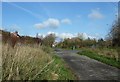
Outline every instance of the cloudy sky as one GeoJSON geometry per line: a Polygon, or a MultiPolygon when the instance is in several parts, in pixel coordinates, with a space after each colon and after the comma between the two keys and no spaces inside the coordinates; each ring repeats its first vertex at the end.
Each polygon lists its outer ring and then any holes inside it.
{"type": "Polygon", "coordinates": [[[74,37],[79,33],[83,33],[83,34],[85,37],[90,36],[88,37],[102,38],[106,36],[110,29],[112,24],[116,18],[116,14],[118,13],[118,3],[116,2],[3,2],[2,5],[2,25],[3,29],[13,32],[12,31],[18,30],[20,35],[26,35],[35,36],[37,32],[38,33],[44,35],[52,33],[54,33],[58,36],[63,38],[74,37]]]}

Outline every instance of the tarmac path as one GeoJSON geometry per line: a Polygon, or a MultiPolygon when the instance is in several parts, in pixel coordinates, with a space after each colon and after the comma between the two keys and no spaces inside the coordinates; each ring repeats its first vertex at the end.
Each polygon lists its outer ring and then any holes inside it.
{"type": "Polygon", "coordinates": [[[119,69],[115,67],[110,66],[106,64],[102,63],[98,61],[85,56],[79,55],[75,53],[79,52],[76,50],[68,50],[56,49],[55,52],[56,52],[58,56],[62,57],[63,59],[74,72],[77,76],[79,79],[80,80],[115,80],[120,81],[120,69],[119,69]]]}

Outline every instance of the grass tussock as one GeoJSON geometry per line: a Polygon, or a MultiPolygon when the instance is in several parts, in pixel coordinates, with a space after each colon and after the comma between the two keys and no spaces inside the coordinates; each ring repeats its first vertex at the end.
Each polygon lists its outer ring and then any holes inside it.
{"type": "MultiPolygon", "coordinates": [[[[72,75],[72,72],[67,68],[65,66],[63,61],[61,61],[61,59],[44,51],[42,47],[38,47],[22,46],[18,46],[14,48],[14,49],[10,47],[7,45],[3,45],[2,48],[2,80],[56,80],[60,79],[58,80],[64,79],[62,80],[69,79],[75,79],[74,75],[72,75]]],[[[46,51],[50,51],[50,49],[44,48],[46,51]]]]}
{"type": "MultiPolygon", "coordinates": [[[[115,52],[111,52],[110,55],[106,55],[107,51],[105,50],[105,51],[104,50],[103,51],[93,50],[92,49],[83,49],[81,52],[78,52],[78,54],[80,54],[80,55],[84,55],[99,61],[118,68],[120,68],[120,59],[118,58],[118,59],[116,59],[116,56],[113,56],[112,57],[110,56],[111,54],[113,55],[116,55],[117,52],[116,53],[115,52]],[[112,53],[115,53],[115,54],[112,54],[112,53]]],[[[117,55],[119,55],[117,54],[117,55]]]]}

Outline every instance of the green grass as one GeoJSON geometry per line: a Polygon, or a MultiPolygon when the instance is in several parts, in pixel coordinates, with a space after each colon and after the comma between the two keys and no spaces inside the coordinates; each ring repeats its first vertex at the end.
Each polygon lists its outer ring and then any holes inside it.
{"type": "Polygon", "coordinates": [[[42,79],[45,78],[43,79],[48,78],[49,81],[52,77],[53,80],[75,80],[76,78],[74,74],[72,72],[66,65],[64,61],[59,57],[57,56],[53,56],[53,60],[54,59],[56,60],[51,64],[53,65],[51,65],[46,69],[49,69],[49,71],[43,74],[42,78],[41,76],[42,79]],[[49,75],[50,74],[52,75],[49,75]]]}
{"type": "Polygon", "coordinates": [[[103,55],[100,55],[94,52],[95,51],[85,50],[85,48],[82,52],[78,52],[78,54],[83,55],[84,55],[91,58],[99,61],[107,64],[115,67],[120,68],[120,60],[116,61],[116,59],[114,58],[107,57],[103,55]]]}
{"type": "Polygon", "coordinates": [[[75,80],[76,78],[74,74],[73,73],[65,63],[60,57],[54,56],[55,60],[56,58],[56,63],[55,61],[56,65],[58,63],[60,67],[59,68],[61,69],[58,69],[58,72],[60,76],[59,79],[65,80],[63,79],[68,80],[75,80]]]}
{"type": "Polygon", "coordinates": [[[33,47],[27,46],[16,46],[15,49],[12,49],[9,45],[5,44],[3,44],[2,47],[2,80],[64,80],[68,79],[71,80],[76,79],[75,77],[69,69],[65,65],[63,60],[56,56],[51,52],[53,52],[52,49],[46,47],[40,46],[33,47]]]}

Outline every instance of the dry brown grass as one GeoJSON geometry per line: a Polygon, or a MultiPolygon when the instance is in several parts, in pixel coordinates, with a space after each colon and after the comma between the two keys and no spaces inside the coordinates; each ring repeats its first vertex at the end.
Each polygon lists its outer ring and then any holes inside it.
{"type": "Polygon", "coordinates": [[[2,79],[5,80],[32,80],[34,76],[34,79],[38,77],[37,76],[36,74],[40,73],[39,71],[43,69],[44,70],[43,68],[51,61],[52,61],[52,56],[49,55],[43,51],[42,50],[40,47],[34,48],[26,46],[23,46],[15,47],[15,49],[11,48],[7,45],[3,45],[5,46],[2,46],[2,64],[3,70],[2,68],[3,74],[2,79]]]}

